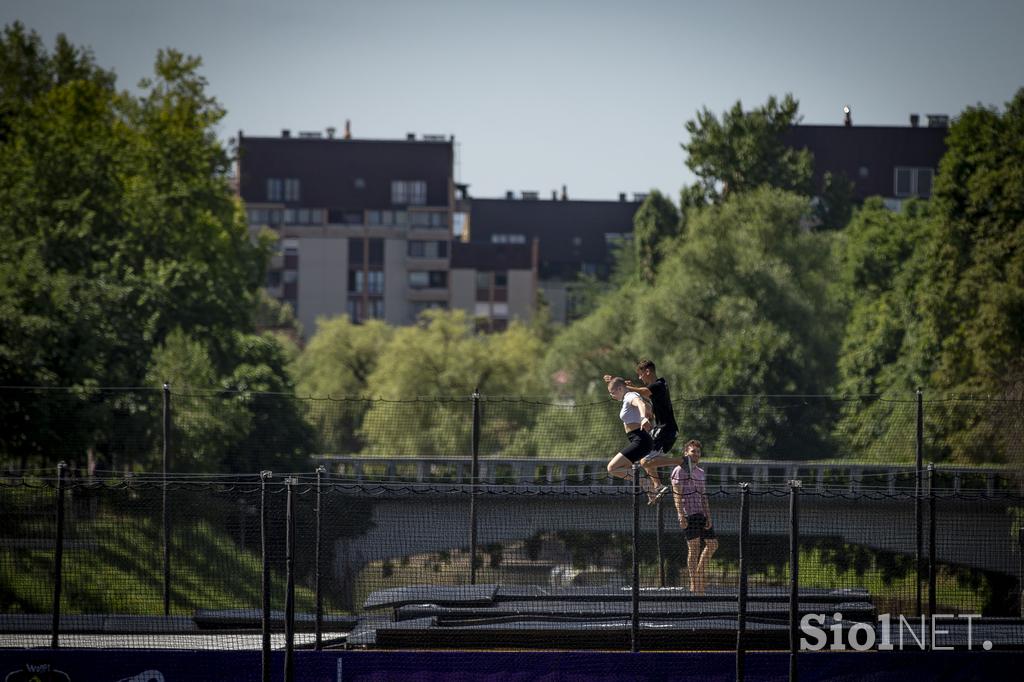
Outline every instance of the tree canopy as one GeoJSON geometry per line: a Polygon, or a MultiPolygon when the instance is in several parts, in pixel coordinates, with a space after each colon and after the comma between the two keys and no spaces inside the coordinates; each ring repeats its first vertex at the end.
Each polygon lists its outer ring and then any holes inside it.
{"type": "MultiPolygon", "coordinates": [[[[140,83],[141,95],[116,90],[114,74],[97,66],[92,55],[58,36],[54,52],[48,52],[37,34],[16,23],[5,28],[0,40],[0,374],[9,386],[141,386],[164,361],[158,351],[177,329],[185,336],[172,338],[172,346],[206,354],[192,362],[195,377],[217,376],[220,383],[289,387],[282,362],[252,366],[253,344],[243,339],[252,329],[257,290],[261,284],[268,250],[250,239],[241,207],[229,183],[230,156],[216,137],[215,127],[225,112],[207,93],[200,60],[169,49],[158,52],[152,77],[140,83]]],[[[48,451],[48,443],[17,435],[24,417],[4,410],[5,439],[39,455],[48,451]]]]}

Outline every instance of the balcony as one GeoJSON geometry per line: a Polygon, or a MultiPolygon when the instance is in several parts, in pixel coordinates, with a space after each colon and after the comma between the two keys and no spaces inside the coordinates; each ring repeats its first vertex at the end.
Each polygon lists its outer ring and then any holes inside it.
{"type": "Polygon", "coordinates": [[[406,296],[409,301],[420,302],[433,302],[448,301],[449,295],[449,291],[447,287],[432,287],[418,288],[408,287],[406,296]]]}

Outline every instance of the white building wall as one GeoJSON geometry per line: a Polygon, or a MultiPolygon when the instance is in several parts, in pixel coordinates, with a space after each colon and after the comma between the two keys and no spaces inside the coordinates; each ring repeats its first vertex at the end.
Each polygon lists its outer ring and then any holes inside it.
{"type": "Polygon", "coordinates": [[[509,270],[508,275],[508,292],[509,320],[515,319],[526,322],[532,318],[534,301],[536,297],[532,270],[509,270]]]}
{"type": "Polygon", "coordinates": [[[387,323],[393,325],[403,325],[408,323],[407,296],[408,279],[406,267],[407,241],[403,239],[389,239],[384,240],[384,316],[387,323]]]}
{"type": "Polygon", "coordinates": [[[348,243],[347,239],[306,237],[298,239],[298,315],[307,341],[316,333],[316,317],[335,317],[347,313],[347,273],[348,243]]]}

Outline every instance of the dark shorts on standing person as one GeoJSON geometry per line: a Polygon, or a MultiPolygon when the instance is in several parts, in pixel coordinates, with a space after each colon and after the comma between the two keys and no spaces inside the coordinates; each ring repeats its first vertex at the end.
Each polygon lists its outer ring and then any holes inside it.
{"type": "Polygon", "coordinates": [[[653,451],[659,451],[665,454],[669,453],[675,442],[677,437],[677,431],[669,426],[657,426],[652,429],[653,443],[653,451]]]}
{"type": "Polygon", "coordinates": [[[716,539],[715,529],[707,527],[707,517],[703,514],[687,515],[687,528],[684,530],[687,541],[700,538],[705,540],[716,539]]]}
{"type": "Polygon", "coordinates": [[[649,433],[642,429],[638,429],[626,433],[629,443],[620,453],[631,462],[636,463],[652,451],[653,447],[653,442],[649,433]]]}

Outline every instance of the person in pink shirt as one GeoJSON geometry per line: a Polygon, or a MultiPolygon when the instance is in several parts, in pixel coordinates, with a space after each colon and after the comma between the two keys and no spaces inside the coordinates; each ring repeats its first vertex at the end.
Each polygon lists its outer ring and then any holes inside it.
{"type": "Polygon", "coordinates": [[[703,449],[699,440],[689,440],[684,447],[684,457],[689,459],[689,467],[681,465],[674,468],[671,476],[674,500],[680,525],[686,535],[688,551],[687,561],[690,578],[690,591],[696,594],[705,594],[707,567],[719,544],[713,528],[709,504],[705,489],[705,471],[698,466],[703,449]]]}

